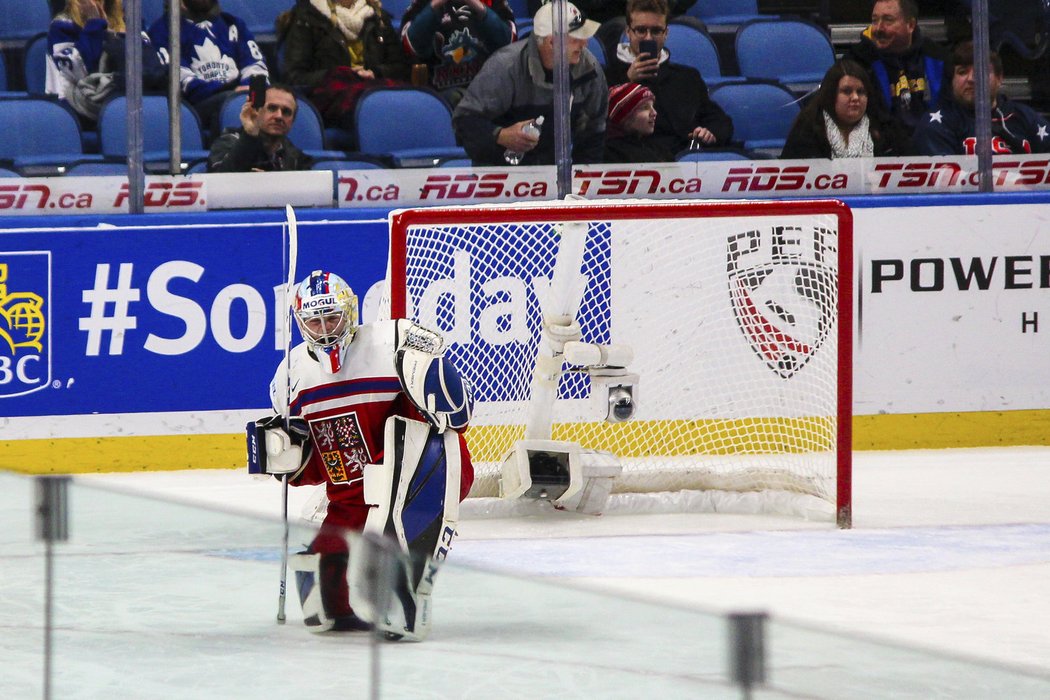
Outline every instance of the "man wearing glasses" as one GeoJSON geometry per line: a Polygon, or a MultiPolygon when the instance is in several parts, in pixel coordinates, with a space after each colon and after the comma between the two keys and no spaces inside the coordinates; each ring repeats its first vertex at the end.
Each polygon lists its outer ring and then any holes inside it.
{"type": "Polygon", "coordinates": [[[653,139],[661,142],[665,149],[677,153],[684,150],[726,145],[732,137],[733,127],[730,117],[710,98],[706,84],[697,69],[670,61],[670,54],[664,48],[670,11],[666,0],[629,0],[626,9],[628,43],[619,43],[614,57],[607,61],[605,71],[608,84],[639,83],[654,93],[657,117],[653,139]]]}
{"type": "Polygon", "coordinates": [[[250,98],[246,99],[240,113],[241,128],[228,130],[214,140],[209,153],[208,172],[253,172],[309,170],[314,160],[295,146],[287,137],[294,122],[298,107],[296,98],[288,88],[276,85],[267,87],[264,105],[257,108],[253,106],[250,98]]]}

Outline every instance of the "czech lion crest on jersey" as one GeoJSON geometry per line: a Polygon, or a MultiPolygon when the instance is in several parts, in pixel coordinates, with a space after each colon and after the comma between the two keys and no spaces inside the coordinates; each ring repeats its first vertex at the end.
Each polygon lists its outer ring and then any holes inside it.
{"type": "Polygon", "coordinates": [[[355,412],[344,415],[331,417],[311,421],[311,430],[315,444],[330,481],[334,484],[349,483],[363,478],[365,465],[372,462],[360,428],[360,423],[355,412]]]}
{"type": "Polygon", "coordinates": [[[730,300],[737,323],[753,352],[775,373],[784,379],[788,379],[801,370],[823,344],[834,326],[837,308],[837,273],[831,266],[819,260],[804,259],[800,256],[759,256],[753,262],[750,255],[734,256],[729,256],[728,277],[730,300]]]}

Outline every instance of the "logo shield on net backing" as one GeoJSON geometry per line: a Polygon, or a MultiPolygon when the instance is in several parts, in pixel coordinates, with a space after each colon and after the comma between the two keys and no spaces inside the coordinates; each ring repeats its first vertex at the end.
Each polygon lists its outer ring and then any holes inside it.
{"type": "Polygon", "coordinates": [[[824,262],[796,259],[769,260],[750,267],[739,266],[739,260],[729,260],[729,291],[731,303],[738,326],[754,352],[772,372],[784,379],[789,379],[802,369],[823,345],[834,326],[837,303],[837,273],[824,262]]]}

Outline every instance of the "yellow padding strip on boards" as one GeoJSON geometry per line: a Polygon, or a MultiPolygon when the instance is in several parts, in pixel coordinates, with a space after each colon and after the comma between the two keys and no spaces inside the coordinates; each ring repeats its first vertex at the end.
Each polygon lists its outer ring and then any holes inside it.
{"type": "Polygon", "coordinates": [[[207,469],[246,467],[246,447],[244,434],[200,435],[36,439],[32,440],[0,441],[0,468],[30,474],[57,474],[178,470],[198,468],[207,469]]]}
{"type": "Polygon", "coordinates": [[[867,415],[855,416],[853,420],[853,450],[924,449],[1037,445],[1050,445],[1050,410],[1016,410],[1018,411],[867,415]]]}
{"type": "MultiPolygon", "coordinates": [[[[245,440],[243,434],[211,434],[201,435],[35,439],[0,441],[0,469],[30,474],[58,474],[236,468],[245,468],[245,440]]],[[[1029,445],[1050,445],[1050,410],[1022,410],[1016,411],[951,413],[861,415],[853,418],[853,444],[855,450],[925,449],[1029,445]]],[[[491,444],[496,432],[506,430],[506,426],[480,427],[471,428],[467,440],[478,447],[473,453],[475,461],[492,461],[501,457],[487,454],[486,443],[491,444]]],[[[579,439],[592,429],[585,425],[558,425],[554,439],[579,439]]],[[[811,419],[801,425],[808,429],[818,425],[811,419]]],[[[719,427],[724,430],[736,421],[723,421],[719,427]]],[[[779,420],[770,424],[784,429],[779,420]]]]}

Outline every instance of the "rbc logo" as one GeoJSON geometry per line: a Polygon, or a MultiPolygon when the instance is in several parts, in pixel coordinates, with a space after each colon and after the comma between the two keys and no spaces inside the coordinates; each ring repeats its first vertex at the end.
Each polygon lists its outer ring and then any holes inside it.
{"type": "Polygon", "coordinates": [[[50,342],[49,325],[50,256],[47,252],[31,253],[0,253],[0,398],[24,395],[48,386],[50,382],[50,342]]]}

